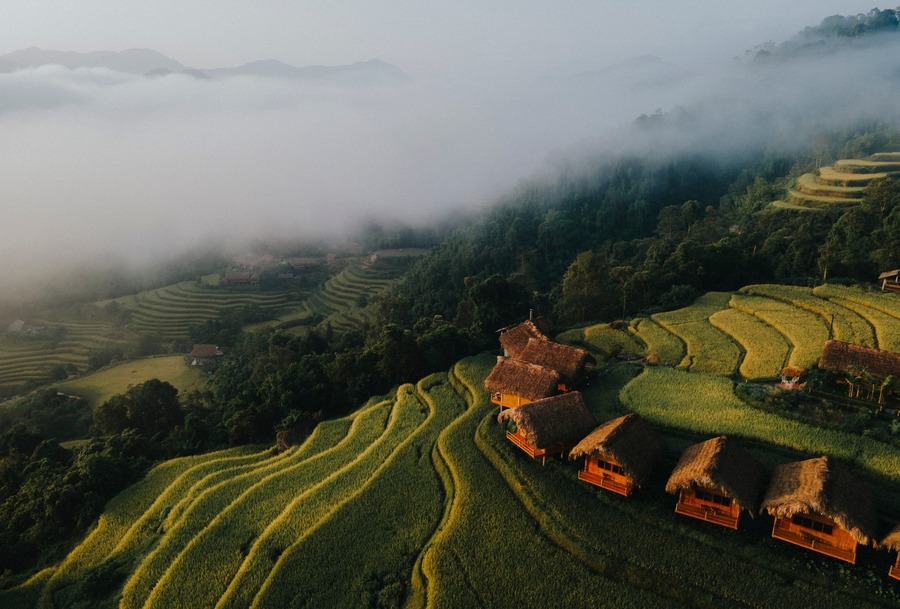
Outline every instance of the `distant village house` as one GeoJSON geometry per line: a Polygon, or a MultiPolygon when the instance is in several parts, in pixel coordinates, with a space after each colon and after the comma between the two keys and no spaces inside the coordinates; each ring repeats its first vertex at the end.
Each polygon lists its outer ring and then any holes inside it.
{"type": "Polygon", "coordinates": [[[192,349],[187,358],[190,366],[195,367],[202,367],[207,369],[211,369],[217,367],[225,355],[224,350],[218,346],[213,344],[194,344],[192,349]]]}

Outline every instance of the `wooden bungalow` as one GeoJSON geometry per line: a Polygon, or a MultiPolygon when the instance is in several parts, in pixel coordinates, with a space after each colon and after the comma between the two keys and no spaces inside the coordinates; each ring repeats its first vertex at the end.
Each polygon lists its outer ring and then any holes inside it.
{"type": "Polygon", "coordinates": [[[900,291],[900,269],[893,270],[884,272],[879,275],[878,279],[881,283],[881,287],[882,291],[888,290],[895,291],[900,291]]]}
{"type": "Polygon", "coordinates": [[[522,359],[521,356],[530,338],[546,341],[550,340],[546,334],[549,324],[544,320],[540,319],[535,321],[531,320],[527,320],[515,325],[506,327],[499,330],[499,341],[504,351],[504,355],[516,359],[522,359]]]}
{"type": "Polygon", "coordinates": [[[485,388],[491,392],[491,401],[500,406],[501,411],[506,408],[514,408],[537,400],[555,395],[561,382],[559,374],[553,370],[537,365],[501,356],[498,356],[496,364],[484,382],[485,388]]]}
{"type": "Polygon", "coordinates": [[[635,487],[640,487],[647,477],[656,461],[665,449],[665,443],[647,422],[637,414],[631,413],[600,425],[576,445],[568,455],[573,459],[584,457],[584,469],[578,473],[579,479],[627,497],[635,487]]]}
{"type": "Polygon", "coordinates": [[[763,468],[755,459],[725,435],[688,447],[683,453],[666,485],[666,491],[672,494],[679,493],[675,512],[717,524],[737,530],[741,510],[747,510],[753,517],[762,485],[763,468]]]}
{"type": "Polygon", "coordinates": [[[579,348],[561,344],[548,340],[529,338],[518,359],[530,363],[539,365],[556,371],[562,380],[559,386],[560,391],[569,391],[582,380],[586,364],[593,358],[584,350],[579,348]]]}
{"type": "Polygon", "coordinates": [[[889,571],[889,576],[900,581],[900,523],[882,540],[881,545],[890,550],[897,551],[898,554],[895,562],[889,571]]]}
{"type": "MultiPolygon", "coordinates": [[[[867,385],[869,398],[875,399],[876,393],[880,404],[886,391],[897,390],[891,380],[900,380],[900,354],[885,350],[869,348],[854,344],[829,339],[825,344],[822,355],[818,363],[818,368],[841,374],[863,374],[867,375],[857,381],[845,380],[850,383],[857,383],[856,394],[863,385],[867,385]]],[[[851,393],[855,389],[851,384],[851,393]]]]}
{"type": "Polygon", "coordinates": [[[542,457],[542,464],[548,454],[559,454],[563,456],[596,427],[596,420],[587,408],[581,393],[576,391],[538,400],[522,406],[502,411],[498,417],[498,421],[511,421],[515,423],[516,431],[506,431],[507,438],[533,458],[542,457]]]}
{"type": "Polygon", "coordinates": [[[857,543],[869,544],[877,524],[877,518],[873,492],[828,456],[823,457],[779,465],[773,470],[772,479],[760,508],[775,517],[772,534],[774,538],[783,540],[855,564],[857,543]]]}

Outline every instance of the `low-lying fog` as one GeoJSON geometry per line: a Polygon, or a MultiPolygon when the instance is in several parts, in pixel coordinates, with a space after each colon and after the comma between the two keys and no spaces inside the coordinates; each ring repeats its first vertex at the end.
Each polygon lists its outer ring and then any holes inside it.
{"type": "MultiPolygon", "coordinates": [[[[212,242],[233,245],[264,234],[282,237],[340,233],[371,217],[420,224],[454,210],[482,207],[521,180],[550,172],[563,156],[653,146],[657,151],[715,147],[723,153],[752,145],[803,146],[823,130],[861,118],[895,118],[900,82],[898,45],[764,64],[751,62],[743,51],[771,39],[777,43],[830,15],[866,12],[868,3],[804,1],[783,9],[771,1],[759,10],[708,1],[675,8],[652,1],[643,8],[624,9],[614,2],[566,3],[551,11],[539,3],[501,3],[505,7],[442,3],[415,9],[391,3],[381,12],[343,2],[317,11],[327,33],[288,40],[288,28],[274,26],[281,10],[296,18],[288,4],[274,2],[240,10],[274,27],[270,34],[190,38],[190,27],[179,21],[166,36],[111,20],[90,39],[69,38],[51,15],[22,14],[15,36],[5,36],[3,53],[30,46],[82,52],[147,46],[200,70],[273,57],[297,66],[319,63],[348,64],[377,57],[408,73],[410,80],[377,84],[333,85],[257,76],[203,79],[177,73],[153,78],[100,68],[67,68],[49,65],[0,74],[0,296],[49,270],[84,269],[101,263],[140,261],[212,242]],[[637,116],[678,107],[694,112],[690,127],[644,138],[626,130],[637,116]],[[318,55],[311,45],[316,42],[329,50],[318,55]]],[[[109,3],[73,3],[89,12],[109,3]]]]}

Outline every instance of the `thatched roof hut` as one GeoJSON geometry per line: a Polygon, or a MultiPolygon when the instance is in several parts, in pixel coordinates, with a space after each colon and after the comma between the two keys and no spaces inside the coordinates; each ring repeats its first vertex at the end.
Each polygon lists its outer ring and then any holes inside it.
{"type": "Polygon", "coordinates": [[[510,357],[517,359],[522,359],[521,356],[530,338],[546,341],[550,340],[541,327],[546,328],[548,324],[539,320],[538,322],[527,320],[521,323],[503,328],[499,330],[499,341],[506,354],[510,357]]]}
{"type": "Polygon", "coordinates": [[[554,395],[557,391],[560,380],[559,374],[553,370],[537,365],[502,356],[498,356],[495,366],[484,382],[485,388],[492,392],[498,392],[511,394],[525,398],[530,401],[536,400],[554,395]]]}
{"type": "Polygon", "coordinates": [[[539,400],[501,412],[498,421],[512,420],[516,425],[520,433],[535,447],[547,447],[559,445],[573,445],[578,442],[594,429],[597,422],[588,409],[580,392],[575,391],[539,400]]]}
{"type": "Polygon", "coordinates": [[[867,544],[873,538],[877,523],[874,495],[870,489],[829,457],[823,456],[818,458],[778,465],[773,471],[771,481],[760,508],[779,518],[789,518],[797,514],[818,513],[831,519],[850,534],[858,543],[867,544]]]}
{"type": "Polygon", "coordinates": [[[644,419],[633,412],[605,423],[596,428],[573,448],[569,455],[572,460],[583,457],[607,460],[611,459],[620,465],[624,473],[639,487],[649,474],[654,464],[665,449],[665,442],[644,419]]]}
{"type": "Polygon", "coordinates": [[[900,551],[900,523],[898,523],[885,538],[881,541],[880,545],[890,550],[895,550],[900,551]]]}
{"type": "Polygon", "coordinates": [[[517,359],[549,368],[558,372],[563,382],[569,384],[581,377],[585,366],[590,356],[585,350],[579,348],[561,344],[548,340],[529,338],[521,354],[517,359]]]}
{"type": "Polygon", "coordinates": [[[889,376],[900,378],[900,354],[880,349],[874,349],[835,340],[830,340],[825,343],[822,355],[818,364],[818,368],[839,372],[846,372],[854,368],[867,371],[872,376],[882,381],[889,376]]]}
{"type": "Polygon", "coordinates": [[[751,515],[755,515],[757,503],[761,488],[764,471],[761,465],[748,453],[726,436],[721,436],[688,447],[682,454],[664,489],[669,493],[674,494],[680,491],[698,487],[714,490],[725,496],[730,497],[740,508],[748,511],[751,515]]]}

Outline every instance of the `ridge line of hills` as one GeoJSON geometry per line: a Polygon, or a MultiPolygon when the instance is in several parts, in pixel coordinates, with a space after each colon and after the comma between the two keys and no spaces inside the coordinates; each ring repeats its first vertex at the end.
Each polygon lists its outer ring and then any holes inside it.
{"type": "Polygon", "coordinates": [[[197,68],[188,66],[155,50],[134,48],[121,51],[96,51],[87,53],[68,51],[46,50],[32,47],[0,55],[0,73],[8,73],[48,65],[59,65],[70,69],[87,68],[105,68],[124,73],[153,77],[158,77],[173,74],[183,74],[199,79],[221,79],[243,76],[273,77],[301,81],[336,81],[352,84],[400,83],[411,80],[399,67],[376,58],[337,66],[313,65],[299,67],[274,59],[262,59],[231,67],[197,68]]]}

